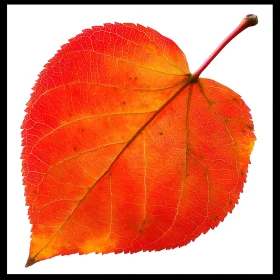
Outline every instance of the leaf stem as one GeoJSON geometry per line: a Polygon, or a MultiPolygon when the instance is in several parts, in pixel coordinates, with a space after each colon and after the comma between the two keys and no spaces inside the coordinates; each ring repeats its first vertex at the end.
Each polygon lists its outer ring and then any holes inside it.
{"type": "Polygon", "coordinates": [[[212,61],[221,51],[226,45],[240,33],[250,26],[255,26],[258,22],[258,17],[253,14],[249,14],[244,17],[239,25],[229,34],[215,50],[206,60],[198,69],[192,76],[192,80],[197,80],[200,75],[204,70],[212,61]]]}

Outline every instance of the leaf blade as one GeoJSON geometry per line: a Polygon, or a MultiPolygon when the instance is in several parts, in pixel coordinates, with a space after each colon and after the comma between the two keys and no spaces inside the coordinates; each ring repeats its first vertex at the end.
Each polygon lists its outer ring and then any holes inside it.
{"type": "MultiPolygon", "coordinates": [[[[249,109],[237,94],[217,82],[205,79],[190,84],[188,65],[182,52],[174,43],[151,29],[127,24],[122,25],[95,27],[95,39],[103,42],[93,47],[101,49],[93,52],[86,50],[92,48],[91,29],[73,39],[64,49],[63,57],[57,54],[39,77],[27,109],[27,114],[23,123],[23,174],[30,220],[33,225],[29,264],[58,255],[95,252],[132,252],[168,249],[183,246],[217,225],[233,209],[245,182],[249,158],[255,138],[249,109]],[[113,51],[109,46],[111,41],[105,35],[108,31],[118,27],[122,29],[117,36],[131,43],[131,34],[136,38],[146,32],[147,36],[146,47],[155,57],[147,56],[132,64],[121,43],[115,40],[122,48],[113,56],[107,53],[113,51]],[[97,65],[93,82],[88,83],[93,65],[97,65]],[[230,176],[236,187],[229,191],[229,182],[223,182],[230,176]],[[117,76],[116,65],[127,62],[126,67],[121,66],[117,76]],[[99,67],[106,70],[106,77],[99,71],[99,67]],[[65,77],[56,76],[59,68],[65,77]],[[220,181],[214,180],[214,173],[219,175],[220,181]],[[141,61],[145,61],[147,67],[139,66],[141,61]],[[239,158],[243,175],[239,174],[239,158]],[[100,51],[107,54],[100,58],[100,51]],[[214,184],[220,185],[218,191],[214,184]],[[170,63],[170,56],[175,62],[170,63]],[[232,130],[237,136],[232,137],[232,130]],[[114,64],[114,56],[118,58],[114,64]],[[71,84],[67,79],[74,80],[71,84]],[[232,168],[234,162],[236,171],[232,168]],[[83,52],[76,50],[82,48],[83,52]]],[[[136,61],[135,50],[138,45],[134,43],[130,56],[136,61]]]]}

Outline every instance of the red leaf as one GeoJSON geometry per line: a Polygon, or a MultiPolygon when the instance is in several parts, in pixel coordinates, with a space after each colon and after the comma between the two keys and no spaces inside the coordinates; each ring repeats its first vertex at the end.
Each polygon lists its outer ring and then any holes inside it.
{"type": "Polygon", "coordinates": [[[185,55],[174,42],[152,29],[140,25],[115,23],[89,28],[69,41],[49,62],[40,74],[27,107],[22,127],[23,146],[22,157],[26,202],[29,207],[29,216],[32,227],[32,238],[27,266],[56,255],[119,252],[132,253],[146,251],[168,249],[184,246],[220,223],[235,206],[243,189],[255,139],[250,111],[239,95],[225,86],[209,79],[194,79],[189,70],[185,55]]]}

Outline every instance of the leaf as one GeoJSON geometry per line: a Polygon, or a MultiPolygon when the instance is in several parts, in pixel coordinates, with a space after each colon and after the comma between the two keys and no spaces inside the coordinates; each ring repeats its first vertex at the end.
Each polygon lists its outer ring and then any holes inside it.
{"type": "Polygon", "coordinates": [[[121,252],[130,253],[168,249],[184,246],[220,223],[235,206],[243,189],[255,140],[254,129],[249,109],[239,95],[227,87],[213,80],[201,78],[193,80],[184,54],[174,42],[148,27],[128,23],[122,24],[116,23],[88,28],[64,45],[45,66],[36,83],[26,109],[26,113],[22,126],[22,169],[26,200],[32,231],[29,257],[26,266],[58,255],[121,252]]]}

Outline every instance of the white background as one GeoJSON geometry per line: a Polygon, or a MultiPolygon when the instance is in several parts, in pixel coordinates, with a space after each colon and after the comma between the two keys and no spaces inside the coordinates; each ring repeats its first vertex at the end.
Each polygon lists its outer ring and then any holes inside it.
{"type": "Polygon", "coordinates": [[[253,274],[272,273],[272,123],[272,5],[116,5],[7,5],[8,25],[8,101],[8,135],[7,236],[7,274],[114,274],[118,273],[127,274],[195,274],[248,273],[253,274]],[[233,40],[216,58],[201,75],[224,84],[237,92],[251,109],[257,139],[251,158],[247,180],[238,205],[215,230],[211,230],[186,246],[179,249],[148,253],[95,255],[97,254],[60,256],[37,263],[30,267],[24,268],[29,253],[30,231],[31,227],[28,219],[21,173],[21,131],[20,127],[24,117],[24,110],[38,75],[48,60],[54,56],[57,50],[71,38],[77,35],[84,29],[105,23],[124,22],[138,23],[151,27],[174,41],[186,55],[191,72],[195,71],[220,43],[239,23],[244,16],[250,13],[258,14],[259,24],[246,30],[233,40]]]}

